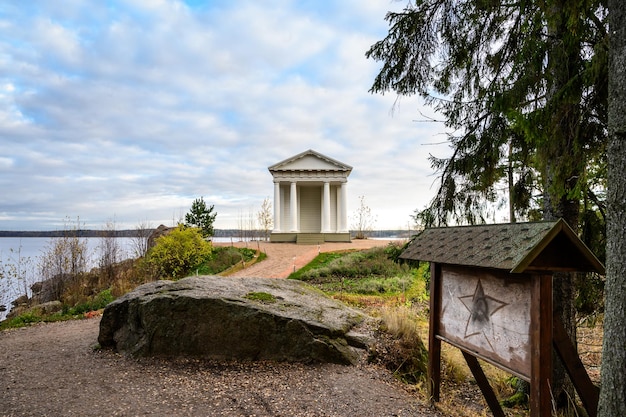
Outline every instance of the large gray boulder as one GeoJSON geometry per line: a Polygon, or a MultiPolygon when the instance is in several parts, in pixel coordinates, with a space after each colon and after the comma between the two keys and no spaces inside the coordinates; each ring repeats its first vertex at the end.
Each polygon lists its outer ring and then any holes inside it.
{"type": "Polygon", "coordinates": [[[249,278],[227,278],[211,276],[189,277],[178,281],[159,281],[143,285],[106,306],[100,325],[99,342],[103,348],[109,347],[134,356],[168,356],[187,355],[223,359],[331,362],[351,364],[359,357],[354,347],[362,347],[367,338],[349,331],[366,318],[361,313],[325,296],[317,290],[299,281],[279,279],[249,278]]]}

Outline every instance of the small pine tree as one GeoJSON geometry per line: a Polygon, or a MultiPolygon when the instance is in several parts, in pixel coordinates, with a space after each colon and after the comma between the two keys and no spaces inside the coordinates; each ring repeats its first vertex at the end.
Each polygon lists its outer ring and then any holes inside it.
{"type": "Polygon", "coordinates": [[[193,201],[190,212],[185,215],[185,224],[189,227],[196,227],[200,229],[203,238],[211,238],[214,234],[213,224],[217,215],[214,211],[214,204],[208,207],[202,197],[193,201]]]}

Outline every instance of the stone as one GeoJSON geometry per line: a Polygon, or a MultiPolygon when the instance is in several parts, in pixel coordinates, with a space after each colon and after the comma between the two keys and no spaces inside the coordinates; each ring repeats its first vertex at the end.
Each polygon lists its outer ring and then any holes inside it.
{"type": "Polygon", "coordinates": [[[31,285],[31,287],[30,287],[33,294],[37,294],[41,292],[43,288],[43,282],[39,281],[41,282],[37,282],[31,285]]]}
{"type": "Polygon", "coordinates": [[[156,228],[150,235],[148,238],[147,246],[148,250],[156,245],[156,241],[159,237],[167,235],[177,228],[175,227],[169,227],[161,224],[161,225],[156,228]]]}
{"type": "Polygon", "coordinates": [[[359,356],[357,348],[364,348],[366,338],[347,333],[367,318],[364,314],[326,296],[318,290],[302,282],[293,280],[260,278],[229,278],[213,276],[198,276],[175,281],[159,281],[145,284],[116,300],[106,307],[101,320],[98,341],[101,346],[134,356],[196,356],[217,359],[269,360],[303,362],[327,362],[347,364],[356,362],[359,356]]]}
{"type": "MultiPolygon", "coordinates": [[[[27,304],[22,303],[13,307],[7,315],[6,319],[14,318],[24,314],[31,313],[35,314],[39,316],[44,315],[49,315],[61,311],[63,307],[62,303],[57,300],[48,302],[34,305],[30,306],[27,304]]],[[[29,301],[34,301],[34,298],[29,301]]]]}
{"type": "Polygon", "coordinates": [[[38,309],[40,310],[42,314],[52,314],[61,311],[63,308],[62,302],[58,300],[54,300],[52,301],[51,301],[36,305],[31,308],[32,309],[38,309]]]}
{"type": "Polygon", "coordinates": [[[28,306],[29,302],[29,299],[27,295],[22,295],[20,296],[11,302],[11,304],[15,307],[23,307],[28,306]]]}

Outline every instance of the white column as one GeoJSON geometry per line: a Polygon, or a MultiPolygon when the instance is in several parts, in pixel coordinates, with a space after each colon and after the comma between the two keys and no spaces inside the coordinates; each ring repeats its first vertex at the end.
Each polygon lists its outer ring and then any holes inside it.
{"type": "Polygon", "coordinates": [[[280,233],[281,229],[281,213],[280,190],[280,182],[274,182],[274,217],[273,221],[274,227],[273,231],[276,233],[280,233]]]}
{"type": "Polygon", "coordinates": [[[347,233],[349,230],[347,218],[347,182],[342,182],[339,189],[340,195],[338,199],[339,210],[338,217],[338,231],[342,233],[347,233]]]}
{"type": "Polygon", "coordinates": [[[290,189],[290,206],[291,228],[290,232],[298,232],[298,221],[297,198],[297,182],[291,182],[290,189]]]}
{"type": "Polygon", "coordinates": [[[330,206],[330,186],[329,182],[324,182],[323,187],[323,194],[322,198],[323,202],[322,221],[322,228],[321,233],[331,233],[330,226],[331,209],[330,206]]]}

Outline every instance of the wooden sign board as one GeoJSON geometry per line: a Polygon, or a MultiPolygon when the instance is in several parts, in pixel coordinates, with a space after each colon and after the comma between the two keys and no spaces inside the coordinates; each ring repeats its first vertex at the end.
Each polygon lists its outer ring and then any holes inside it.
{"type": "Polygon", "coordinates": [[[514,277],[510,274],[490,269],[480,269],[443,265],[441,271],[439,313],[440,320],[436,337],[491,363],[530,382],[531,370],[531,299],[532,289],[530,275],[518,274],[514,277]]]}

